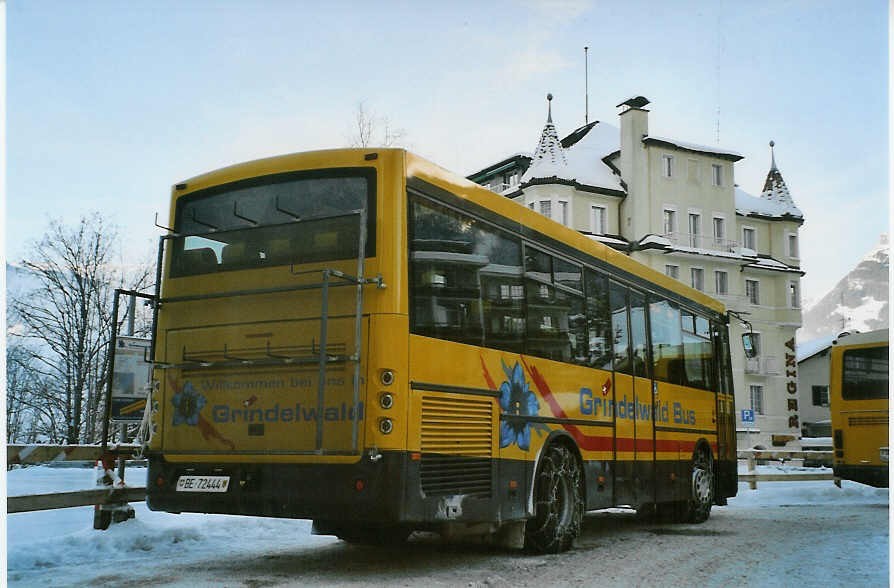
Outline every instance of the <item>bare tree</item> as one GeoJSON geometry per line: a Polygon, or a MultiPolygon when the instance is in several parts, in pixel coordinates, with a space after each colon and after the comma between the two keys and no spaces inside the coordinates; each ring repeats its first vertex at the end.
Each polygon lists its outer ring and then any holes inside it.
{"type": "Polygon", "coordinates": [[[22,338],[28,349],[27,365],[45,385],[47,397],[39,398],[43,404],[61,413],[66,443],[95,441],[102,424],[99,415],[104,399],[108,362],[108,345],[111,332],[111,312],[115,287],[142,289],[148,285],[152,271],[149,265],[129,271],[114,262],[118,244],[117,230],[95,213],[82,218],[75,226],[67,226],[58,220],[52,221],[46,234],[32,246],[24,266],[40,286],[10,300],[12,313],[25,329],[22,338]]]}
{"type": "Polygon", "coordinates": [[[357,103],[348,144],[352,147],[370,147],[374,146],[387,147],[395,147],[402,143],[406,135],[405,130],[393,127],[390,121],[387,117],[377,115],[366,108],[363,101],[357,103]]]}

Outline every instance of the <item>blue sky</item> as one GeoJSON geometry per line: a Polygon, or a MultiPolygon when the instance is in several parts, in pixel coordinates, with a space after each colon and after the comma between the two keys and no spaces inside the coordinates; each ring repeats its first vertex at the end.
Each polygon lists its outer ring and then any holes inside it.
{"type": "Polygon", "coordinates": [[[861,1],[846,8],[839,2],[805,1],[740,2],[722,1],[663,2],[638,0],[491,2],[364,2],[208,1],[132,3],[10,0],[7,6],[7,134],[6,257],[15,262],[25,254],[28,241],[42,234],[51,216],[74,220],[82,213],[99,209],[122,228],[128,259],[143,258],[155,245],[154,214],[166,220],[170,186],[181,179],[232,163],[282,153],[346,145],[358,101],[405,132],[405,142],[412,150],[464,175],[513,153],[533,150],[546,115],[545,93],[553,92],[553,119],[563,135],[584,122],[584,46],[589,46],[589,118],[617,124],[616,104],[637,93],[651,98],[650,133],[696,143],[715,145],[719,120],[720,145],[746,155],[736,166],[736,180],[745,191],[758,194],[769,167],[768,140],[775,139],[777,163],[807,221],[801,231],[805,298],[822,296],[888,229],[888,6],[882,1],[861,1]]]}

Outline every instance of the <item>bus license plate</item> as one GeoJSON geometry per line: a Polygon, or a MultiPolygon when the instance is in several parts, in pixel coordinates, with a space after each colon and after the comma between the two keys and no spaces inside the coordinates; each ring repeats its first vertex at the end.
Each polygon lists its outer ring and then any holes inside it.
{"type": "Polygon", "coordinates": [[[889,459],[889,448],[887,447],[882,447],[879,451],[880,460],[884,463],[888,463],[889,459]]]}
{"type": "Polygon", "coordinates": [[[179,476],[176,487],[176,491],[181,492],[227,492],[230,476],[198,476],[188,475],[188,476],[179,476]]]}

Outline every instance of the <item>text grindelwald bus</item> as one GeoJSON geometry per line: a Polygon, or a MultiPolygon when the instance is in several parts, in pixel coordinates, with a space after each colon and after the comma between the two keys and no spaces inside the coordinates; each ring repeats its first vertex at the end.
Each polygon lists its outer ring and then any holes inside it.
{"type": "Polygon", "coordinates": [[[148,504],[152,510],[311,518],[316,532],[360,542],[402,541],[414,530],[490,535],[505,544],[547,553],[566,550],[578,535],[584,511],[625,504],[681,521],[700,522],[737,491],[735,436],[727,318],[722,304],[573,231],[401,149],[348,149],[295,154],[236,165],[176,184],[171,203],[172,230],[161,239],[149,456],[148,504]]]}
{"type": "Polygon", "coordinates": [[[888,453],[889,449],[889,334],[887,329],[864,333],[851,334],[837,339],[832,346],[830,370],[830,405],[833,433],[833,472],[836,477],[879,487],[889,487],[888,453]]]}

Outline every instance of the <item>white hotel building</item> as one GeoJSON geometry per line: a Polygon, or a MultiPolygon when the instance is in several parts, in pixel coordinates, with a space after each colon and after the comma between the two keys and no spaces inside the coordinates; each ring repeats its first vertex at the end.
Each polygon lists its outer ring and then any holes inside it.
{"type": "Polygon", "coordinates": [[[739,447],[797,447],[800,434],[794,336],[801,323],[800,297],[799,230],[805,219],[795,205],[773,158],[761,195],[751,196],[735,184],[735,163],[743,158],[739,153],[648,134],[648,100],[640,96],[620,103],[619,128],[602,122],[591,122],[560,139],[549,113],[534,154],[518,153],[472,174],[469,178],[618,250],[647,265],[715,297],[748,320],[759,340],[758,357],[746,360],[739,339],[745,328],[736,319],[731,320],[731,350],[737,409],[739,447]],[[757,414],[754,425],[741,423],[742,409],[750,408],[757,414]]]}

